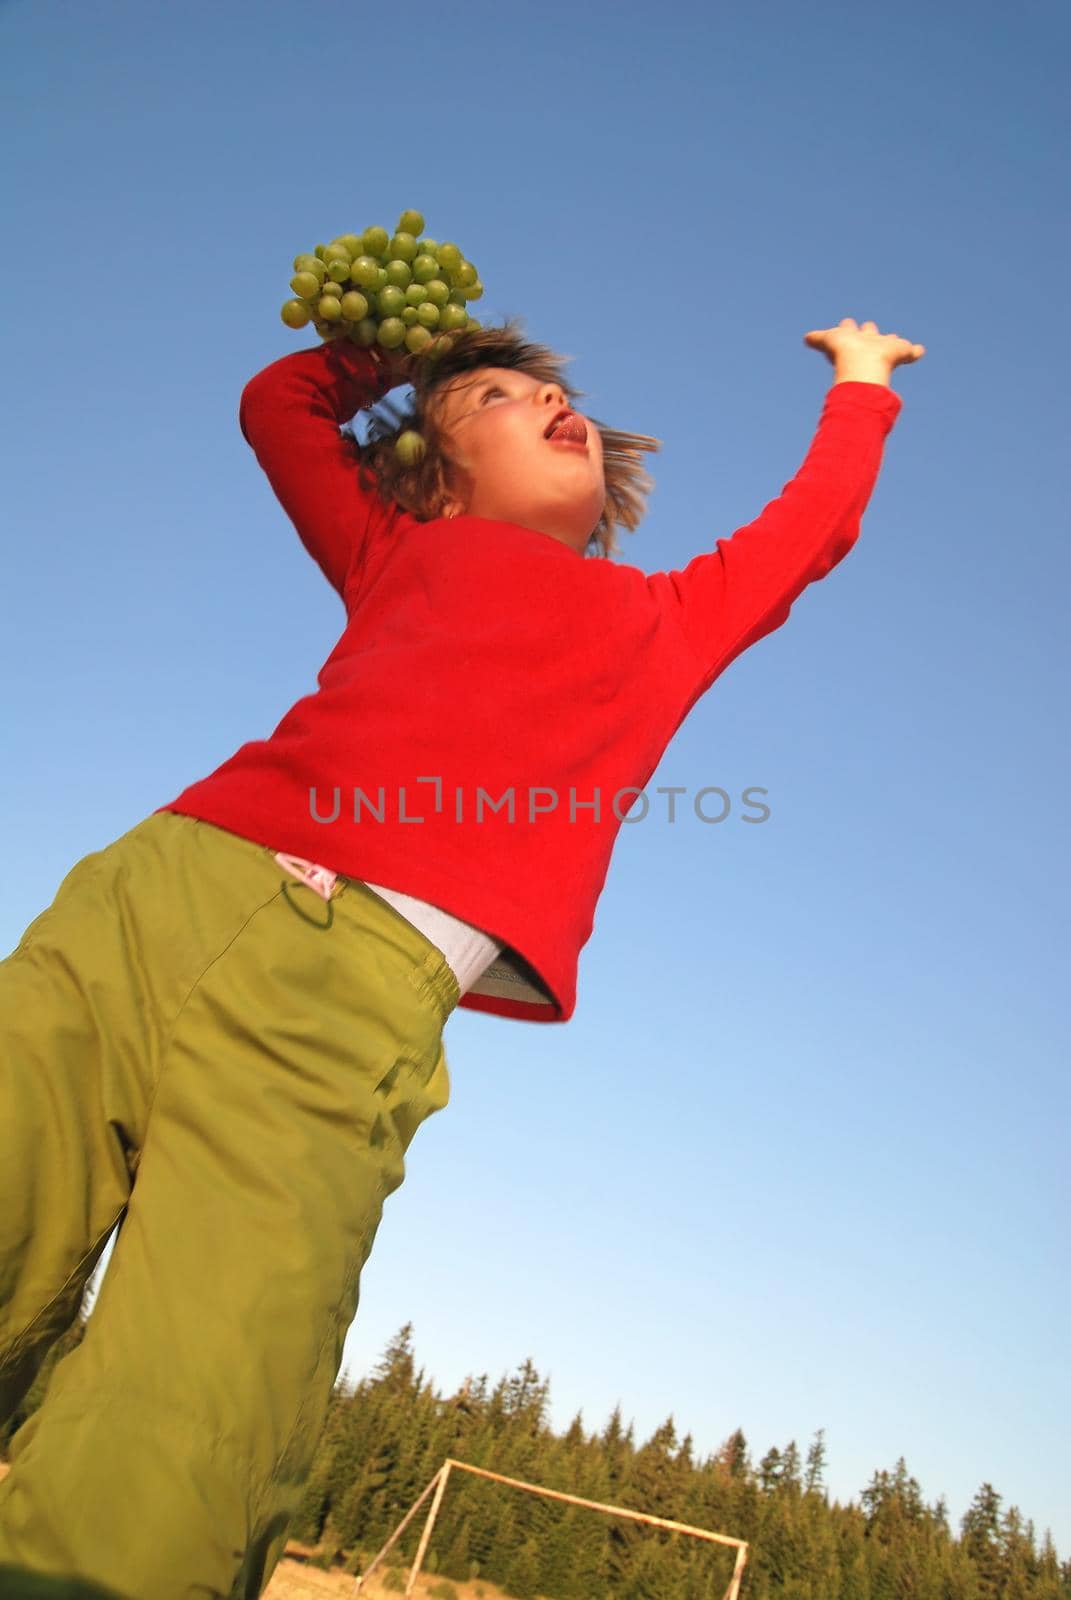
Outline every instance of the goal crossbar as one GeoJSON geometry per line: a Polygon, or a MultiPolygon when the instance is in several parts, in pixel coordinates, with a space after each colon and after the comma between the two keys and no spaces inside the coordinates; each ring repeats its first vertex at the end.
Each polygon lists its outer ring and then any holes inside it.
{"type": "Polygon", "coordinates": [[[412,1596],[451,1469],[456,1469],[548,1498],[735,1548],[737,1553],[733,1572],[723,1600],[738,1600],[740,1585],[748,1553],[748,1542],[725,1534],[626,1508],[595,1501],[513,1478],[451,1458],[447,1458],[382,1548],[356,1580],[352,1594],[359,1592],[363,1582],[394,1545],[420,1507],[434,1490],[435,1494],[410,1573],[405,1595],[412,1596]]]}

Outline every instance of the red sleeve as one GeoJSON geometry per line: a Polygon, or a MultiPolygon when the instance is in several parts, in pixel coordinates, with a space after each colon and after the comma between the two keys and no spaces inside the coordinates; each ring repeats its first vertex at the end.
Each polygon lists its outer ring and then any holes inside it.
{"type": "Polygon", "coordinates": [[[356,457],[338,429],[359,410],[376,402],[390,386],[382,376],[375,354],[347,339],[336,339],[280,358],[256,374],[243,389],[239,410],[240,428],[304,545],[340,595],[372,535],[391,518],[374,489],[360,488],[356,457]]]}
{"type": "Polygon", "coordinates": [[[885,385],[852,381],[832,384],[827,393],[816,433],[799,471],[756,520],[717,542],[714,551],[698,555],[682,570],[650,574],[647,583],[660,608],[675,614],[702,668],[701,694],[744,649],[782,625],[803,588],[825,576],[853,547],[880,468],[884,441],[902,407],[902,398],[885,385]]]}

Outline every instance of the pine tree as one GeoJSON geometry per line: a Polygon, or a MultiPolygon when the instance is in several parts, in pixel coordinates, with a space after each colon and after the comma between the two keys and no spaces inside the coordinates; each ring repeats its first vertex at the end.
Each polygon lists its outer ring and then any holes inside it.
{"type": "Polygon", "coordinates": [[[1000,1506],[1002,1498],[989,1482],[985,1482],[980,1487],[962,1520],[961,1529],[964,1547],[973,1562],[978,1578],[979,1594],[986,1600],[1000,1595],[1002,1575],[1002,1559],[1000,1533],[1000,1506]]]}
{"type": "Polygon", "coordinates": [[[633,1450],[633,1430],[631,1422],[627,1430],[623,1429],[620,1404],[615,1407],[601,1435],[601,1446],[609,1477],[609,1499],[619,1502],[621,1489],[628,1476],[633,1450]]]}
{"type": "Polygon", "coordinates": [[[743,1430],[737,1429],[720,1447],[714,1459],[716,1466],[728,1476],[735,1478],[745,1477],[750,1468],[747,1442],[743,1430]]]}
{"type": "Polygon", "coordinates": [[[415,1361],[412,1346],[413,1324],[407,1321],[389,1343],[373,1372],[373,1381],[392,1394],[414,1394],[418,1386],[415,1370],[415,1361]]]}
{"type": "Polygon", "coordinates": [[[584,1447],[586,1441],[583,1426],[582,1411],[578,1411],[569,1426],[563,1438],[563,1444],[569,1452],[578,1451],[584,1447]]]}
{"type": "Polygon", "coordinates": [[[675,1564],[671,1547],[657,1543],[653,1538],[638,1546],[626,1584],[618,1591],[623,1600],[681,1600],[682,1590],[678,1577],[673,1568],[675,1564]]]}
{"type": "Polygon", "coordinates": [[[556,1507],[551,1521],[539,1542],[539,1590],[542,1595],[553,1596],[555,1600],[572,1600],[573,1578],[575,1567],[575,1554],[579,1544],[577,1525],[578,1516],[592,1514],[578,1512],[577,1508],[571,1507],[564,1511],[556,1507]]]}
{"type": "Polygon", "coordinates": [[[806,1471],[804,1481],[804,1489],[807,1494],[821,1493],[824,1487],[824,1477],[826,1465],[826,1454],[824,1440],[825,1429],[818,1429],[807,1452],[806,1471]]]}
{"type": "Polygon", "coordinates": [[[446,1576],[466,1583],[470,1577],[470,1565],[471,1561],[468,1520],[463,1518],[456,1530],[440,1565],[440,1570],[446,1576]]]}
{"type": "Polygon", "coordinates": [[[801,1486],[800,1453],[796,1442],[793,1438],[785,1448],[781,1455],[780,1486],[788,1492],[799,1493],[801,1486]]]}
{"type": "Polygon", "coordinates": [[[549,1383],[542,1379],[530,1359],[526,1358],[507,1382],[504,1399],[504,1409],[506,1417],[515,1424],[520,1424],[534,1436],[543,1428],[548,1403],[549,1383]]]}
{"type": "Polygon", "coordinates": [[[1033,1525],[1026,1523],[1018,1507],[1012,1506],[1005,1513],[1000,1525],[999,1535],[1001,1558],[1001,1600],[1028,1600],[1032,1580],[1037,1571],[1037,1564],[1033,1525]]]}
{"type": "Polygon", "coordinates": [[[503,1584],[516,1600],[536,1600],[539,1592],[539,1552],[535,1539],[529,1538],[519,1545],[513,1558],[507,1566],[503,1584]]]}
{"type": "Polygon", "coordinates": [[[764,1493],[770,1494],[779,1486],[781,1479],[782,1466],[780,1449],[774,1445],[766,1453],[759,1465],[759,1480],[764,1493]]]}

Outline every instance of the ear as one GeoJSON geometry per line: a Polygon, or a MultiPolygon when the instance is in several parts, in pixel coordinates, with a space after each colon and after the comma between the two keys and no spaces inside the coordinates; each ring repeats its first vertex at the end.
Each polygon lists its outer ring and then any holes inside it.
{"type": "Polygon", "coordinates": [[[466,508],[464,498],[471,487],[465,480],[465,473],[457,465],[446,460],[444,464],[446,468],[442,509],[440,515],[449,520],[464,513],[466,508]]]}

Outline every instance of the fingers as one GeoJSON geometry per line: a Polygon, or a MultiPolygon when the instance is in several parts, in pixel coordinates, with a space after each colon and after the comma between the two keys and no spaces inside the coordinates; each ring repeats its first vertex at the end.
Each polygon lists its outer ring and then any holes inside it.
{"type": "Polygon", "coordinates": [[[854,318],[844,317],[835,328],[820,330],[811,330],[804,334],[803,339],[806,344],[827,348],[835,337],[843,331],[850,332],[855,331],[862,335],[872,336],[893,346],[899,346],[901,360],[918,360],[925,354],[926,346],[906,339],[896,333],[882,334],[873,319],[858,323],[854,318]]]}

